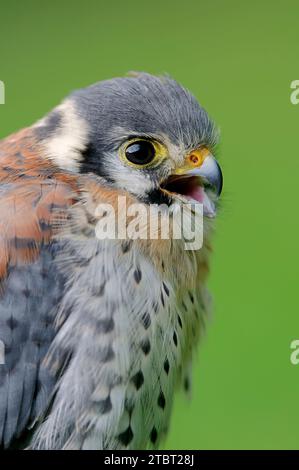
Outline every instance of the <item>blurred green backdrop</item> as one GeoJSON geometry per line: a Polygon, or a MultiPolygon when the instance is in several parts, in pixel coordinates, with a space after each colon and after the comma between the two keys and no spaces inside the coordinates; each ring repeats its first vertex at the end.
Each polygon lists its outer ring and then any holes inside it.
{"type": "Polygon", "coordinates": [[[6,104],[0,107],[0,137],[33,122],[56,104],[71,90],[99,80],[123,74],[130,70],[143,70],[155,73],[167,72],[192,90],[221,127],[222,141],[220,156],[225,177],[223,209],[219,219],[210,284],[215,300],[214,317],[199,352],[195,369],[192,400],[189,404],[183,396],[177,397],[171,429],[165,448],[207,449],[248,448],[299,448],[299,367],[290,364],[290,342],[299,337],[297,234],[299,108],[290,103],[290,82],[299,78],[298,61],[299,52],[298,1],[182,0],[115,1],[72,0],[32,1],[0,0],[0,79],[6,83],[6,104]]]}

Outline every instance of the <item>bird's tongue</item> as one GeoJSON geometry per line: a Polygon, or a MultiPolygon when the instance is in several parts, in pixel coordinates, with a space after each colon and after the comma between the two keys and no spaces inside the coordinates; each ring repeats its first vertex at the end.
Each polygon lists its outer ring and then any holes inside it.
{"type": "Polygon", "coordinates": [[[184,196],[191,202],[192,200],[202,204],[203,206],[203,213],[205,216],[213,218],[216,214],[215,205],[208,196],[204,188],[200,184],[198,178],[194,177],[175,177],[169,179],[167,183],[164,187],[169,192],[184,196]]]}
{"type": "Polygon", "coordinates": [[[190,189],[186,195],[189,198],[195,200],[200,203],[203,204],[203,214],[208,217],[211,218],[215,217],[215,206],[214,204],[207,195],[203,187],[195,187],[190,189]]]}
{"type": "Polygon", "coordinates": [[[195,200],[198,202],[203,203],[204,201],[204,199],[205,193],[203,188],[199,186],[192,186],[189,191],[186,191],[186,196],[195,200]]]}
{"type": "Polygon", "coordinates": [[[176,177],[170,177],[167,183],[164,187],[170,192],[179,194],[188,198],[188,199],[192,199],[198,202],[203,203],[204,197],[204,190],[199,181],[197,177],[191,176],[188,177],[184,176],[180,177],[174,176],[176,177]]]}

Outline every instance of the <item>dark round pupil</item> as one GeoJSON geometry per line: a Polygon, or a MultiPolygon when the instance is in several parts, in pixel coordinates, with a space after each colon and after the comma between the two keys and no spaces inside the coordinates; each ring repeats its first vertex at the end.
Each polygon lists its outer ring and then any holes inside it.
{"type": "Polygon", "coordinates": [[[143,141],[136,141],[128,146],[125,151],[126,157],[129,161],[135,164],[139,164],[140,165],[150,163],[154,159],[155,155],[155,148],[151,142],[143,141]]]}

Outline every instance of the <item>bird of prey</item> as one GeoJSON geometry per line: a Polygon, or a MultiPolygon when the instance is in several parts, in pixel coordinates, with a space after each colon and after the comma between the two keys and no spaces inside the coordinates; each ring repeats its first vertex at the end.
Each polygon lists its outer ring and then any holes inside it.
{"type": "Polygon", "coordinates": [[[175,389],[188,381],[188,373],[196,345],[204,327],[209,307],[209,297],[205,285],[208,272],[214,219],[222,186],[221,170],[213,154],[218,141],[218,132],[213,122],[191,93],[168,76],[155,76],[145,73],[133,73],[125,77],[107,80],[74,92],[37,123],[2,140],[0,146],[0,340],[5,356],[0,368],[0,444],[2,448],[55,449],[156,449],[167,432],[175,389]],[[100,238],[95,235],[100,216],[97,207],[104,203],[116,208],[119,196],[127,197],[128,205],[138,203],[146,208],[163,206],[166,211],[191,201],[202,204],[204,235],[202,249],[186,250],[182,239],[100,238]]]}

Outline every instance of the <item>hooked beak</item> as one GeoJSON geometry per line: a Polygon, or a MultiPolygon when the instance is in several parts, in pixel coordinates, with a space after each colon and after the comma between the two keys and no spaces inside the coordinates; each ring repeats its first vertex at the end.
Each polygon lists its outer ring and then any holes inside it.
{"type": "Polygon", "coordinates": [[[202,165],[198,168],[191,169],[188,171],[186,171],[185,176],[197,176],[203,179],[204,183],[208,184],[214,192],[218,199],[222,191],[223,183],[223,177],[221,169],[216,159],[210,154],[204,159],[202,165]]]}
{"type": "Polygon", "coordinates": [[[214,200],[219,198],[223,185],[223,178],[221,169],[217,161],[211,154],[207,148],[202,148],[194,151],[186,157],[184,165],[176,169],[172,175],[161,185],[161,190],[172,196],[178,195],[203,204],[204,214],[209,217],[214,217],[216,213],[214,200]]]}

